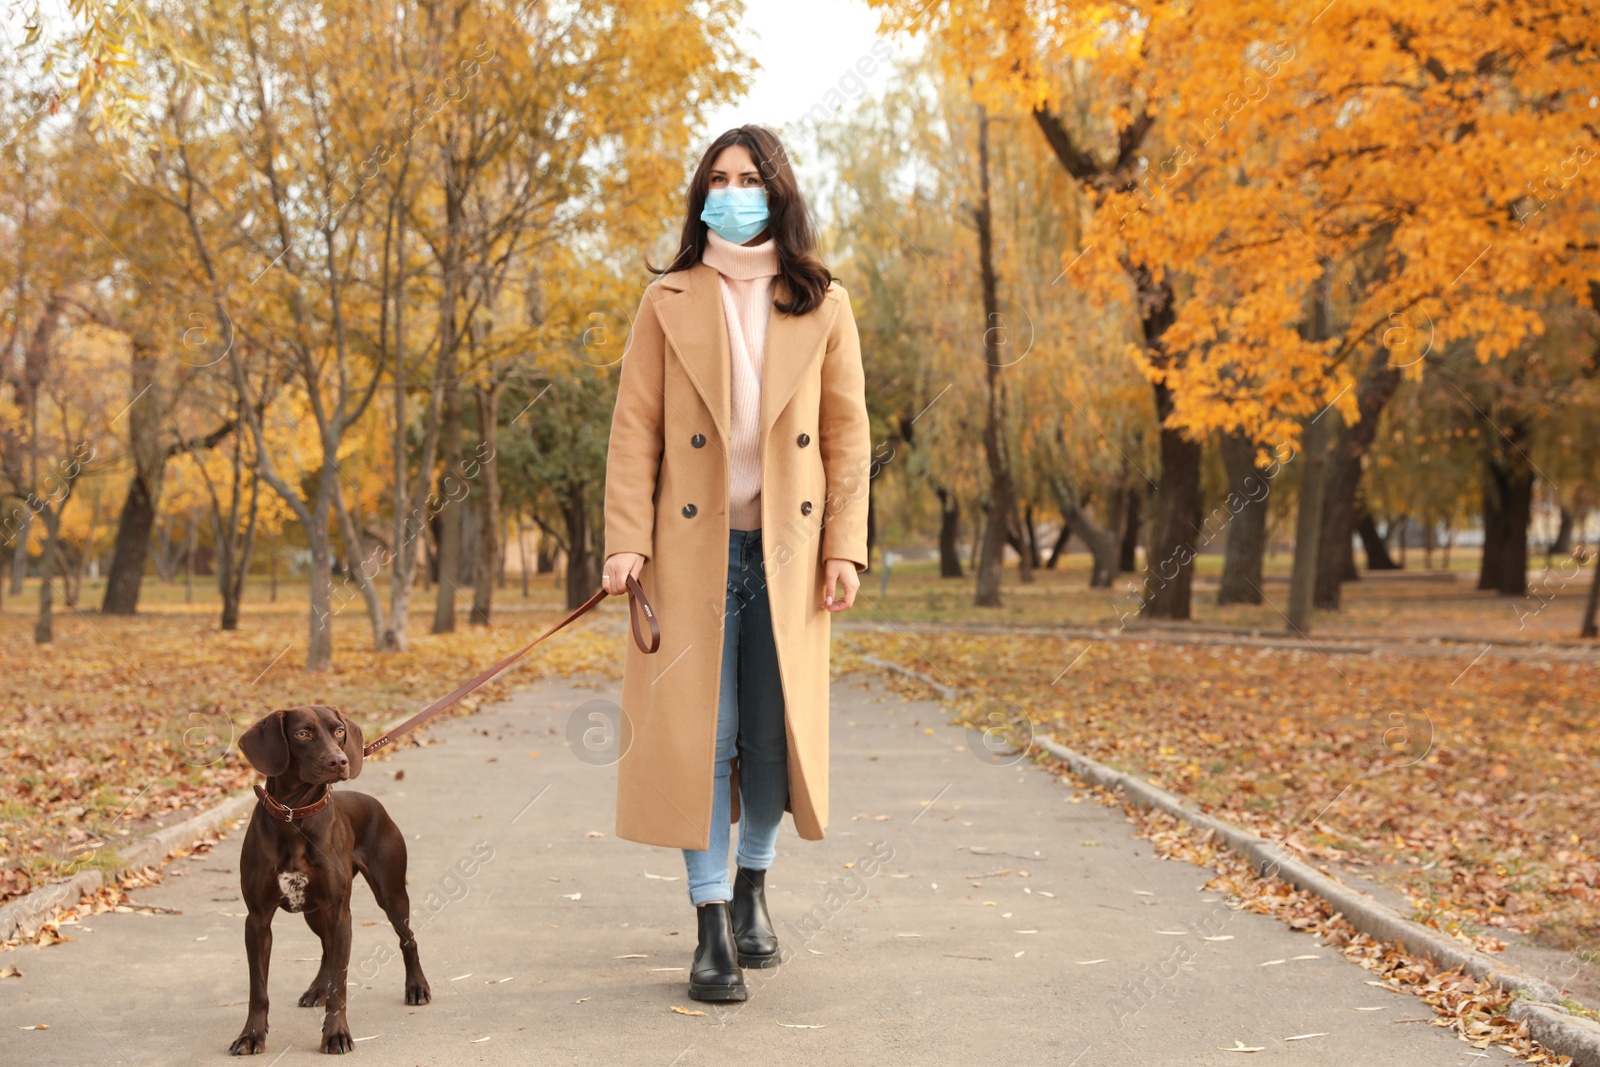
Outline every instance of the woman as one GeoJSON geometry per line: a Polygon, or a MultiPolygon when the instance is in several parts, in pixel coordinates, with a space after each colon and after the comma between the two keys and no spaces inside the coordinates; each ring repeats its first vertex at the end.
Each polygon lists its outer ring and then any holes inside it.
{"type": "Polygon", "coordinates": [[[660,619],[661,645],[655,656],[627,648],[623,690],[623,754],[619,760],[616,831],[622,838],[683,849],[699,936],[687,991],[694,1000],[743,1001],[748,995],[741,968],[776,966],[781,952],[766,909],[764,886],[783,812],[790,811],[802,839],[822,839],[827,819],[829,638],[832,613],[850,609],[866,567],[870,440],[858,335],[847,294],[814,254],[815,235],[783,148],[770,130],[745,125],[719,136],[704,155],[690,183],[679,253],[644,291],[623,361],[606,462],[604,589],[621,594],[629,574],[641,581],[660,619]],[[730,822],[740,822],[736,875],[729,877],[730,822]]]}

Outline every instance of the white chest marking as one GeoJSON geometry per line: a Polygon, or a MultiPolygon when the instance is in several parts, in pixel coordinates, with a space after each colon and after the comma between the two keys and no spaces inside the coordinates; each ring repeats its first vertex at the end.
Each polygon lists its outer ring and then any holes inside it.
{"type": "Polygon", "coordinates": [[[279,886],[285,900],[287,910],[294,912],[302,911],[305,905],[308,880],[307,874],[299,872],[280,872],[278,876],[279,886]]]}

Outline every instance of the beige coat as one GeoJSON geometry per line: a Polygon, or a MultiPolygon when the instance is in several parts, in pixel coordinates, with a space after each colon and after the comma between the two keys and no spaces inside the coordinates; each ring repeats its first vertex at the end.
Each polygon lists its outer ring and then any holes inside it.
{"type": "MultiPolygon", "coordinates": [[[[703,263],[658,277],[644,292],[624,356],[609,442],[605,499],[605,555],[631,550],[648,557],[639,578],[658,615],[662,645],[652,656],[625,641],[623,754],[618,763],[616,834],[643,843],[690,849],[708,848],[727,580],[730,346],[716,269],[703,263]]],[[[847,293],[835,282],[817,309],[798,317],[772,310],[765,342],[760,403],[761,511],[762,545],[787,719],[789,810],[803,839],[821,839],[828,820],[829,613],[823,605],[823,560],[847,559],[865,571],[871,444],[858,333],[847,293]]],[[[736,756],[731,819],[739,818],[736,756]]],[[[778,296],[788,295],[781,276],[773,283],[778,296]]]]}

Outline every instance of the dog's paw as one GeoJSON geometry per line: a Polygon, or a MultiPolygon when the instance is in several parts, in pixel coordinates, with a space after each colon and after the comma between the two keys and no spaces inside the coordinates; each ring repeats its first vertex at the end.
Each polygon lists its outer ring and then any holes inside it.
{"type": "Polygon", "coordinates": [[[322,1038],[321,1051],[326,1054],[342,1054],[354,1051],[353,1039],[350,1034],[347,1026],[340,1025],[330,1030],[325,1030],[322,1038]]]}
{"type": "Polygon", "coordinates": [[[235,1041],[230,1045],[228,1050],[231,1055],[253,1055],[262,1053],[265,1049],[265,1031],[247,1027],[235,1041]]]}
{"type": "Polygon", "coordinates": [[[323,1004],[326,999],[326,989],[321,983],[314,983],[299,998],[298,1005],[302,1007],[315,1007],[323,1004]]]}
{"type": "Polygon", "coordinates": [[[405,987],[405,1000],[408,1005],[423,1005],[431,1002],[431,989],[426,979],[420,975],[414,980],[407,980],[405,987]]]}

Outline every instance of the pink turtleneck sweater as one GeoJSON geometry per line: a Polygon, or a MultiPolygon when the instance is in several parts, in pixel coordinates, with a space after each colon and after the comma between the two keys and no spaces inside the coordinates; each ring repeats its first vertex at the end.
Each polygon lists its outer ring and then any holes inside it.
{"type": "Polygon", "coordinates": [[[708,229],[703,261],[717,270],[730,345],[731,367],[730,390],[729,529],[749,530],[760,529],[760,394],[765,337],[772,304],[774,280],[779,271],[775,245],[771,238],[753,246],[736,245],[708,229]]]}

